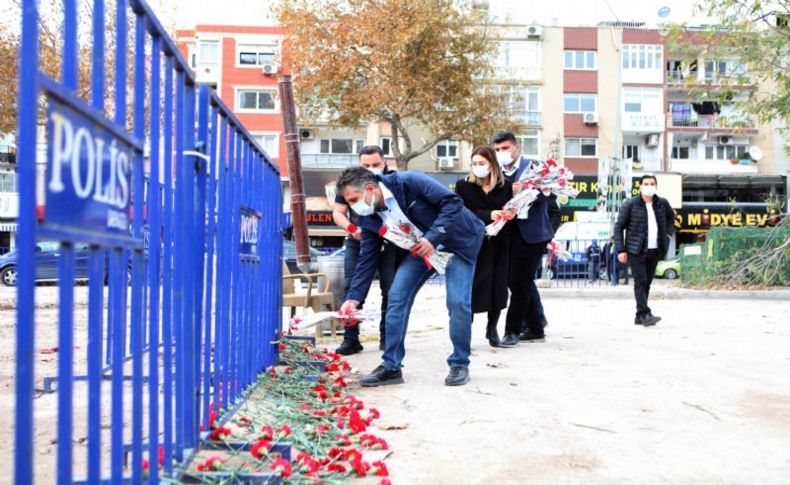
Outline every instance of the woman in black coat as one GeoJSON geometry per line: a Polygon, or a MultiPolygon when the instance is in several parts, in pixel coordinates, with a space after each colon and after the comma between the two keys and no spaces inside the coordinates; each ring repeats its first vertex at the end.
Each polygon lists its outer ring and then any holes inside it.
{"type": "MultiPolygon", "coordinates": [[[[488,320],[486,337],[492,347],[500,347],[497,325],[502,310],[507,306],[508,290],[507,286],[509,266],[508,249],[509,245],[507,231],[503,230],[493,238],[486,235],[478,257],[475,270],[472,295],[472,313],[488,312],[488,320]]],[[[469,209],[487,225],[500,218],[513,219],[515,212],[502,210],[503,206],[513,196],[512,185],[505,177],[497,161],[494,150],[488,147],[478,147],[473,152],[471,169],[467,177],[456,182],[455,191],[463,199],[465,206],[469,209]]]]}

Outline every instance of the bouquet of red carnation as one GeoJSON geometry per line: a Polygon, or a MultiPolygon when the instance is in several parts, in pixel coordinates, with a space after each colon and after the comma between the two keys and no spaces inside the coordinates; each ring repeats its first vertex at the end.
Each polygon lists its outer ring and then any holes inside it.
{"type": "MultiPolygon", "coordinates": [[[[410,224],[402,223],[397,225],[385,223],[381,227],[379,231],[379,235],[401,248],[410,251],[419,243],[422,237],[422,233],[410,224]]],[[[454,254],[442,251],[435,250],[430,256],[423,258],[428,269],[434,269],[440,274],[445,274],[446,268],[454,254]]]]}
{"type": "MultiPolygon", "coordinates": [[[[554,160],[549,159],[545,162],[536,160],[532,161],[519,178],[518,182],[522,184],[522,189],[504,206],[502,210],[515,210],[517,219],[527,219],[529,210],[540,193],[547,196],[553,193],[559,197],[563,196],[574,198],[578,195],[578,190],[570,186],[567,182],[573,179],[573,173],[564,167],[558,166],[554,160]]],[[[486,233],[490,236],[495,236],[503,228],[507,221],[505,217],[500,217],[486,227],[486,233]]]]}
{"type": "Polygon", "coordinates": [[[380,311],[373,309],[359,310],[349,313],[342,313],[338,311],[329,311],[319,312],[304,316],[296,317],[291,319],[290,327],[292,331],[301,330],[315,326],[324,321],[333,318],[338,320],[344,328],[349,328],[357,325],[362,321],[374,320],[380,318],[380,311]]]}

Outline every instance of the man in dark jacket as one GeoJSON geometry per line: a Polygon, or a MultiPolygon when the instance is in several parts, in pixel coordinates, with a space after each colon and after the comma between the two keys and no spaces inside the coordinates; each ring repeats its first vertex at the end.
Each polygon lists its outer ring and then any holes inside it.
{"type": "Polygon", "coordinates": [[[394,225],[410,231],[420,237],[420,241],[397,267],[395,278],[389,291],[386,318],[386,338],[382,364],[360,381],[362,386],[368,387],[403,383],[401,367],[405,352],[404,344],[410,310],[419,289],[435,271],[427,266],[424,258],[429,257],[436,249],[454,254],[446,269],[446,303],[450,318],[450,336],[454,349],[447,361],[451,371],[445,380],[445,385],[462,385],[469,381],[468,365],[470,353],[472,316],[471,297],[475,264],[482,242],[485,228],[482,222],[464,206],[460,197],[430,177],[420,172],[408,172],[377,175],[361,167],[349,167],[342,172],[337,183],[337,192],[342,194],[352,210],[358,214],[362,233],[360,258],[341,312],[353,312],[369,290],[381,252],[382,237],[378,234],[383,224],[394,225]]]}
{"type": "MultiPolygon", "coordinates": [[[[345,277],[344,296],[348,293],[353,275],[359,259],[360,250],[361,230],[358,226],[358,216],[351,211],[342,195],[338,193],[335,198],[333,217],[334,223],[349,233],[345,241],[344,264],[344,273],[345,277]]],[[[386,336],[385,329],[385,318],[388,301],[388,292],[394,278],[395,268],[402,255],[402,250],[385,241],[378,267],[380,287],[382,299],[381,308],[381,317],[379,327],[379,349],[384,350],[386,336]]],[[[377,174],[381,173],[386,174],[391,172],[387,165],[381,148],[375,145],[369,145],[362,148],[359,153],[359,164],[377,174]]],[[[350,355],[363,351],[359,338],[359,326],[348,326],[344,331],[344,340],[335,351],[342,355],[350,355]]],[[[360,308],[364,302],[364,299],[360,303],[360,308]]]]}
{"type": "Polygon", "coordinates": [[[619,262],[630,265],[634,281],[634,291],[637,307],[635,324],[647,326],[655,325],[661,318],[654,316],[647,303],[651,284],[658,261],[663,258],[668,249],[670,235],[674,232],[674,212],[667,200],[656,195],[657,181],[654,175],[643,175],[641,179],[641,195],[632,197],[623,204],[614,228],[615,249],[619,262]]]}
{"type": "MultiPolygon", "coordinates": [[[[545,318],[534,277],[541,259],[546,249],[546,244],[555,236],[548,210],[553,209],[558,213],[559,209],[554,200],[541,194],[532,205],[527,219],[518,219],[511,231],[510,264],[509,287],[511,291],[511,298],[506,323],[505,336],[501,342],[502,347],[511,347],[518,344],[519,340],[530,341],[538,341],[544,339],[545,318]]],[[[501,132],[493,140],[498,160],[507,178],[515,183],[532,163],[545,163],[540,161],[528,159],[522,156],[514,134],[509,132],[501,132]]],[[[520,189],[520,184],[514,183],[514,194],[520,189]]]]}

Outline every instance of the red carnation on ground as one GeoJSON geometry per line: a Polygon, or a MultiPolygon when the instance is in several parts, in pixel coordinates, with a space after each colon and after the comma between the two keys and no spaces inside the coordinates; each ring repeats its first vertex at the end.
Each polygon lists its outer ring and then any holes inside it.
{"type": "Polygon", "coordinates": [[[380,481],[378,485],[392,485],[390,481],[390,480],[385,478],[380,481]]]}
{"type": "Polygon", "coordinates": [[[315,429],[316,433],[321,434],[331,430],[333,428],[329,425],[325,424],[320,424],[315,427],[315,429]]]}
{"type": "Polygon", "coordinates": [[[288,477],[292,475],[292,470],[291,463],[280,457],[276,458],[270,466],[270,470],[280,472],[282,477],[288,477]]]}
{"type": "Polygon", "coordinates": [[[351,462],[359,460],[363,459],[362,458],[362,453],[355,449],[351,448],[351,449],[346,450],[344,456],[345,461],[351,462]]]}
{"type": "Polygon", "coordinates": [[[223,460],[218,457],[211,457],[203,463],[197,465],[196,469],[200,472],[216,471],[222,469],[223,460]]]}
{"type": "Polygon", "coordinates": [[[263,459],[268,457],[271,447],[271,443],[269,440],[261,439],[252,445],[250,449],[250,453],[254,458],[259,459],[263,459]]]}
{"type": "Polygon", "coordinates": [[[274,432],[272,426],[268,425],[266,425],[261,428],[261,433],[259,436],[260,439],[271,441],[274,439],[274,432]]]}
{"type": "Polygon", "coordinates": [[[353,468],[356,472],[358,477],[365,477],[370,467],[369,463],[363,462],[360,458],[351,462],[350,463],[353,468]]]}
{"type": "Polygon", "coordinates": [[[343,377],[338,377],[333,383],[335,386],[341,388],[341,389],[347,387],[347,384],[343,377]]]}
{"type": "Polygon", "coordinates": [[[292,431],[290,426],[287,424],[282,424],[278,430],[278,439],[282,439],[291,435],[292,431]]]}
{"type": "Polygon", "coordinates": [[[231,429],[224,427],[219,427],[212,431],[210,436],[211,440],[217,441],[226,439],[231,437],[232,433],[231,429]]]}
{"type": "Polygon", "coordinates": [[[547,162],[546,162],[549,167],[556,167],[557,165],[557,163],[552,159],[548,159],[547,162]]]}
{"type": "Polygon", "coordinates": [[[331,447],[326,455],[330,458],[337,458],[343,455],[345,451],[341,448],[335,447],[331,447]]]}
{"type": "Polygon", "coordinates": [[[348,435],[342,435],[338,437],[337,442],[340,446],[351,446],[351,441],[348,435]]]}
{"type": "Polygon", "coordinates": [[[386,464],[380,460],[372,463],[373,474],[377,476],[388,476],[389,474],[386,464]]]}
{"type": "Polygon", "coordinates": [[[239,426],[248,426],[252,424],[252,421],[248,418],[244,416],[243,416],[239,418],[238,421],[239,426]]]}
{"type": "Polygon", "coordinates": [[[282,351],[286,350],[287,347],[286,346],[284,343],[280,343],[278,347],[280,351],[282,351]]]}
{"type": "Polygon", "coordinates": [[[331,463],[327,465],[327,471],[331,472],[340,473],[345,473],[347,470],[345,466],[339,463],[331,463]]]}

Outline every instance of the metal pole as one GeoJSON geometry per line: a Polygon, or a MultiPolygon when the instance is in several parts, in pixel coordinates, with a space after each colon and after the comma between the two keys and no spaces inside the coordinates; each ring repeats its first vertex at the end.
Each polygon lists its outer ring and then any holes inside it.
{"type": "Polygon", "coordinates": [[[279,88],[287,154],[291,197],[291,206],[294,236],[297,253],[297,267],[307,274],[310,263],[309,244],[307,234],[305,200],[300,153],[299,136],[297,128],[293,88],[291,76],[286,75],[279,78],[279,88]]]}

